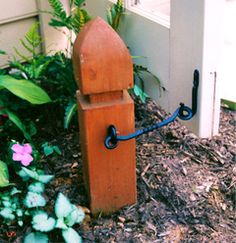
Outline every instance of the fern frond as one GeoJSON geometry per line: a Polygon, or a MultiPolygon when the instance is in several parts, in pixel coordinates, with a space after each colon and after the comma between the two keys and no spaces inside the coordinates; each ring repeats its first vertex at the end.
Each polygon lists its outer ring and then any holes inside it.
{"type": "Polygon", "coordinates": [[[37,22],[33,24],[30,28],[28,32],[26,33],[25,38],[30,45],[34,48],[38,47],[41,43],[41,38],[38,32],[39,24],[38,22],[37,22]]]}
{"type": "Polygon", "coordinates": [[[47,61],[42,64],[41,64],[35,68],[35,77],[33,78],[38,79],[43,75],[43,74],[48,67],[48,65],[54,60],[52,59],[51,59],[47,61]]]}
{"type": "Polygon", "coordinates": [[[23,61],[30,62],[30,59],[26,56],[20,53],[20,51],[15,47],[13,48],[16,53],[23,61]]]}
{"type": "Polygon", "coordinates": [[[68,20],[67,19],[67,15],[65,10],[64,9],[63,4],[59,1],[61,0],[49,0],[49,3],[53,9],[54,13],[53,11],[53,15],[64,21],[68,20]]]}
{"type": "Polygon", "coordinates": [[[117,0],[116,6],[119,11],[123,10],[124,8],[124,1],[122,0],[117,0]]]}
{"type": "Polygon", "coordinates": [[[113,29],[117,31],[118,28],[120,23],[120,19],[122,15],[123,15],[125,11],[124,6],[124,1],[122,0],[117,0],[116,4],[113,4],[107,11],[107,20],[109,24],[110,24],[113,29]]]}
{"type": "Polygon", "coordinates": [[[80,30],[85,24],[87,22],[90,20],[90,17],[86,11],[82,9],[77,8],[75,11],[75,12],[71,19],[71,24],[75,33],[78,33],[80,30]]]}
{"type": "Polygon", "coordinates": [[[53,26],[54,27],[65,27],[66,25],[66,23],[56,19],[51,19],[49,23],[49,25],[53,26]]]}
{"type": "Polygon", "coordinates": [[[20,39],[20,42],[23,47],[27,50],[28,50],[29,53],[33,53],[33,49],[24,42],[24,40],[20,39]]]}
{"type": "Polygon", "coordinates": [[[79,8],[81,7],[81,5],[85,3],[85,0],[74,0],[74,5],[79,8]]]}

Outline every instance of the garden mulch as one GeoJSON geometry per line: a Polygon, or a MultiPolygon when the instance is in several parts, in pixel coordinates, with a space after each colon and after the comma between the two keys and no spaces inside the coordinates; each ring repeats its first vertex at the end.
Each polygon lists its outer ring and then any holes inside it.
{"type": "MultiPolygon", "coordinates": [[[[236,127],[236,113],[222,107],[220,122],[220,134],[210,139],[200,139],[186,129],[187,128],[177,121],[167,126],[136,138],[137,178],[138,201],[135,205],[127,206],[111,216],[100,215],[94,219],[89,213],[88,199],[84,187],[82,172],[82,161],[79,142],[79,134],[76,126],[67,131],[46,131],[42,127],[41,134],[48,137],[37,138],[59,146],[63,152],[63,156],[42,157],[41,161],[47,173],[55,173],[55,178],[47,187],[46,193],[48,201],[48,210],[52,211],[56,196],[59,191],[67,195],[73,203],[83,206],[86,213],[86,219],[82,225],[75,227],[80,233],[85,243],[94,242],[114,243],[119,242],[175,242],[236,242],[236,139],[235,135],[236,127]]],[[[145,105],[135,98],[136,129],[142,128],[164,119],[168,115],[149,98],[145,105]]],[[[28,225],[21,229],[14,227],[0,231],[0,242],[22,242],[22,235],[31,230],[28,225]],[[17,232],[16,237],[7,240],[6,233],[11,229],[17,232]]],[[[63,242],[59,231],[49,234],[53,242],[63,242]]]]}

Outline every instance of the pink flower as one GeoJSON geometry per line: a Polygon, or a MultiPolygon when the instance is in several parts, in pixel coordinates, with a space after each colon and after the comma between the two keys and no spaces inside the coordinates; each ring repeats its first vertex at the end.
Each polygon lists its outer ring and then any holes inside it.
{"type": "Polygon", "coordinates": [[[15,161],[20,161],[22,165],[27,166],[33,161],[33,157],[31,156],[32,150],[32,148],[30,144],[24,144],[23,146],[19,144],[14,144],[11,148],[14,152],[12,158],[15,161]]]}

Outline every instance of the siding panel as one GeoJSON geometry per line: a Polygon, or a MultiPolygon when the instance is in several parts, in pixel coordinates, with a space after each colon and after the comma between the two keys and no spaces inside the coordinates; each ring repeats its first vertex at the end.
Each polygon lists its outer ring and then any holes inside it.
{"type": "Polygon", "coordinates": [[[24,38],[24,37],[26,33],[34,22],[38,20],[34,16],[33,18],[29,18],[14,22],[7,23],[2,25],[0,25],[0,48],[8,53],[8,55],[1,55],[0,58],[0,67],[2,67],[6,66],[8,60],[14,55],[16,55],[14,51],[13,47],[15,47],[22,53],[28,56],[30,54],[24,50],[20,44],[19,39],[24,38]]]}
{"type": "Polygon", "coordinates": [[[6,1],[0,1],[0,24],[1,24],[30,16],[37,15],[37,8],[36,1],[34,0],[8,0],[6,1]]]}

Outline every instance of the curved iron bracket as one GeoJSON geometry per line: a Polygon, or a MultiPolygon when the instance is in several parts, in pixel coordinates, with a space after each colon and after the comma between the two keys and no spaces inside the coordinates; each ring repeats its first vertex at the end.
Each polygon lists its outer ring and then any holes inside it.
{"type": "Polygon", "coordinates": [[[182,103],[180,103],[180,105],[175,111],[172,115],[165,120],[159,123],[157,123],[149,127],[142,129],[130,134],[121,136],[122,135],[117,135],[116,127],[114,125],[110,125],[108,128],[108,134],[104,142],[105,147],[108,149],[113,149],[117,147],[119,141],[126,141],[137,137],[141,135],[162,127],[167,125],[172,122],[177,118],[179,118],[182,120],[189,120],[196,114],[197,110],[198,97],[199,77],[199,71],[195,69],[193,76],[192,100],[192,108],[190,108],[182,103]]]}

